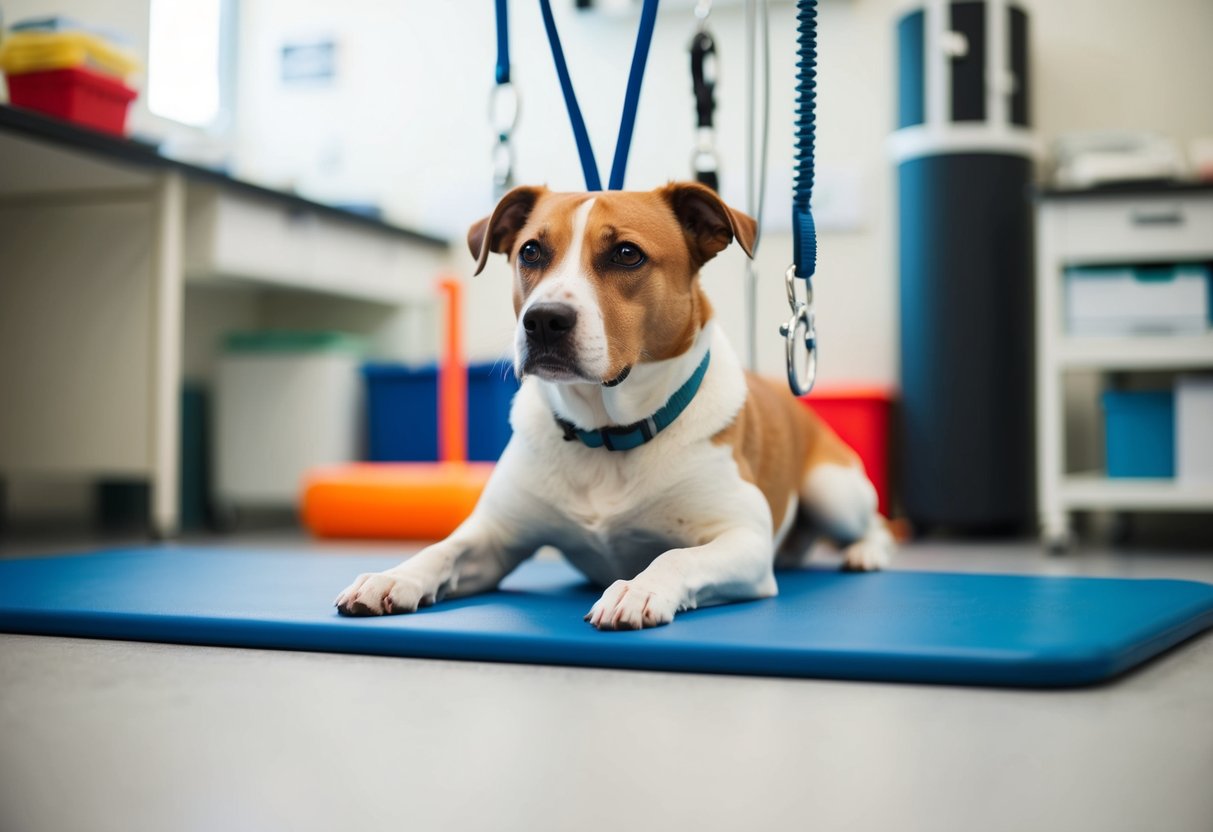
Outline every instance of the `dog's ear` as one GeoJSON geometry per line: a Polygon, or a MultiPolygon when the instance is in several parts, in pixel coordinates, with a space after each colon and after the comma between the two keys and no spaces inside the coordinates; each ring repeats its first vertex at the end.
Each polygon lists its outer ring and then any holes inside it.
{"type": "Polygon", "coordinates": [[[542,187],[520,186],[509,191],[500,201],[491,215],[480,220],[470,227],[467,240],[470,252],[478,261],[473,275],[478,275],[484,268],[490,253],[509,253],[513,246],[517,233],[525,223],[538,200],[548,190],[542,187]]]}
{"type": "Polygon", "coordinates": [[[668,202],[683,228],[691,251],[701,265],[711,259],[736,239],[747,255],[752,257],[757,225],[754,219],[727,206],[713,190],[701,184],[686,182],[673,182],[657,191],[668,202]]]}

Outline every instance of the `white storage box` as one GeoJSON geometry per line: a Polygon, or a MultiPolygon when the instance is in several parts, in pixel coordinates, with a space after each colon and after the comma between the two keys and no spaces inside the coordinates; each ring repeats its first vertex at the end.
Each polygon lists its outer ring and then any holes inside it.
{"type": "Polygon", "coordinates": [[[1181,376],[1176,384],[1176,475],[1179,482],[1191,484],[1213,483],[1213,376],[1181,376]]]}
{"type": "Polygon", "coordinates": [[[1173,266],[1073,267],[1067,269],[1065,282],[1067,327],[1070,334],[1084,336],[1116,336],[1146,334],[1200,334],[1210,329],[1210,279],[1208,269],[1198,265],[1173,266]]]}
{"type": "Polygon", "coordinates": [[[357,459],[360,404],[360,341],[337,333],[255,332],[229,334],[218,367],[216,386],[216,496],[222,505],[255,508],[296,506],[304,472],[314,466],[348,462],[357,459]]]}

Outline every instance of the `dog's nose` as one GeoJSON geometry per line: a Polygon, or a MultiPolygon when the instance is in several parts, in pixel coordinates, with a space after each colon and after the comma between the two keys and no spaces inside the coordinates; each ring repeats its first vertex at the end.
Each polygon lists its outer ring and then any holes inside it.
{"type": "Polygon", "coordinates": [[[528,338],[542,346],[555,346],[569,335],[576,323],[578,313],[572,306],[562,303],[537,303],[524,314],[522,323],[528,338]]]}

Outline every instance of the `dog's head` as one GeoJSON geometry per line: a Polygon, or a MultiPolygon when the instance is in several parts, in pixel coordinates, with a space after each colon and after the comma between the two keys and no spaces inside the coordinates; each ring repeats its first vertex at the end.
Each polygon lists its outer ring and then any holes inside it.
{"type": "Polygon", "coordinates": [[[542,187],[519,187],[506,194],[492,214],[471,226],[467,241],[480,273],[491,252],[506,254],[514,272],[516,371],[556,382],[587,381],[611,386],[620,383],[637,363],[667,359],[687,351],[712,312],[697,280],[700,267],[736,239],[750,256],[756,231],[755,220],[726,206],[712,190],[698,184],[674,183],[649,192],[553,193],[542,187]]]}

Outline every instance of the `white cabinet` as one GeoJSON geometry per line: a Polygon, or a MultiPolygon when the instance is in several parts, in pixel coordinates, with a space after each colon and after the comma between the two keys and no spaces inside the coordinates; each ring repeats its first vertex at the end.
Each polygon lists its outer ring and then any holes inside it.
{"type": "MultiPolygon", "coordinates": [[[[152,523],[161,535],[177,530],[183,341],[187,330],[210,337],[223,319],[239,317],[246,325],[348,330],[368,337],[375,345],[401,344],[406,331],[419,329],[407,311],[432,296],[435,277],[450,265],[447,243],[161,157],[148,146],[89,131],[0,105],[0,477],[132,477],[150,481],[152,523]],[[252,292],[207,291],[230,284],[252,287],[252,292]]],[[[210,343],[184,351],[192,359],[211,350],[210,343]]]]}
{"type": "Polygon", "coordinates": [[[1074,370],[1109,372],[1135,370],[1164,371],[1213,370],[1213,334],[1092,336],[1074,335],[1066,329],[1065,270],[1072,266],[1154,263],[1213,262],[1213,185],[1164,187],[1148,191],[1128,189],[1081,193],[1046,192],[1038,202],[1036,290],[1037,442],[1038,504],[1043,535],[1053,547],[1063,548],[1070,539],[1069,514],[1075,510],[1213,511],[1213,484],[1184,479],[1168,480],[1112,480],[1097,472],[1066,471],[1065,425],[1066,421],[1065,373],[1074,370]]]}

